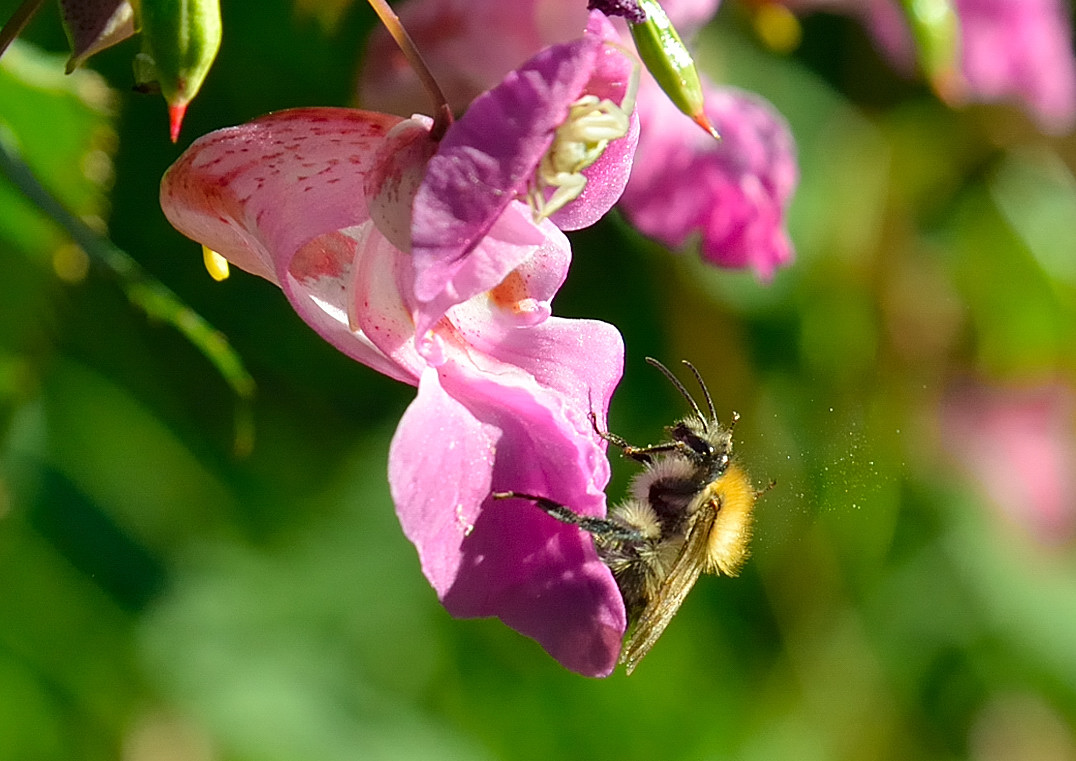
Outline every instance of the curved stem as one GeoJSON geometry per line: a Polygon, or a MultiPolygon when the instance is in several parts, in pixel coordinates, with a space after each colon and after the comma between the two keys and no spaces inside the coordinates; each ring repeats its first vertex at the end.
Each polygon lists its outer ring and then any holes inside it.
{"type": "Polygon", "coordinates": [[[18,36],[29,21],[36,13],[43,4],[45,0],[25,0],[0,30],[0,57],[4,53],[12,41],[18,36]]]}
{"type": "Polygon", "coordinates": [[[246,456],[253,446],[254,429],[252,405],[256,390],[255,381],[246,369],[239,355],[224,336],[177,296],[174,292],[147,272],[136,260],[109,240],[94,231],[70,211],[44,187],[14,148],[0,137],[0,177],[5,177],[57,225],[98,265],[103,267],[113,275],[131,303],[142,310],[147,316],[170,324],[195,346],[218,371],[237,397],[234,448],[236,456],[246,456]]]}
{"type": "Polygon", "coordinates": [[[434,107],[434,124],[430,135],[436,140],[441,138],[452,121],[453,117],[446,98],[410,36],[404,28],[395,12],[390,8],[386,0],[367,0],[395,41],[433,101],[434,107]]]}

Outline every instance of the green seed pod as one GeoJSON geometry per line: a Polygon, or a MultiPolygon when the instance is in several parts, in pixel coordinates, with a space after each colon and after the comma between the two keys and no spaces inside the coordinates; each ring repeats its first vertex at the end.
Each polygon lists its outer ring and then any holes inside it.
{"type": "Polygon", "coordinates": [[[646,22],[630,25],[631,31],[640,58],[663,90],[679,109],[716,138],[718,134],[705,113],[702,86],[692,56],[657,0],[639,0],[639,5],[646,12],[646,22]]]}
{"type": "Polygon", "coordinates": [[[951,0],[901,0],[901,5],[912,31],[917,49],[917,56],[920,66],[939,95],[947,100],[959,99],[962,82],[959,66],[960,32],[958,16],[951,0]]]}
{"type": "Polygon", "coordinates": [[[187,105],[198,92],[218,52],[222,34],[219,0],[140,0],[136,9],[141,29],[144,55],[151,59],[155,70],[155,77],[169,106],[171,139],[176,142],[187,105]]]}

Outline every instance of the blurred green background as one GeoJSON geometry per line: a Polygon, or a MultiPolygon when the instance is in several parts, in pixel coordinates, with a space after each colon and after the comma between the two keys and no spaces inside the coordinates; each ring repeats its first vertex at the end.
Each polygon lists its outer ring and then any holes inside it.
{"type": "MultiPolygon", "coordinates": [[[[778,56],[757,42],[744,7],[729,3],[700,40],[700,58],[714,77],[764,94],[788,117],[799,145],[802,178],[789,221],[799,259],[770,284],[703,266],[694,254],[672,255],[637,235],[615,215],[573,237],[576,259],[555,311],[608,320],[625,334],[628,366],[609,419],[631,441],[652,441],[682,410],[682,400],[642,358],[691,359],[707,378],[720,412],[739,410],[738,452],[757,481],[778,480],[760,502],[753,556],[740,579],[703,578],[665,635],[633,676],[590,681],[565,671],[533,643],[493,620],[455,621],[441,609],[396,521],[386,485],[387,442],[414,392],[340,356],[301,322],[275,287],[239,272],[219,285],[207,277],[198,247],[170,229],[156,203],[159,176],[195,136],[282,107],[349,104],[371,11],[356,2],[332,31],[283,0],[225,2],[223,50],[174,147],[161,99],[131,92],[133,41],[95,57],[92,70],[63,77],[66,42],[51,4],[0,63],[0,141],[23,157],[50,191],[227,336],[256,383],[251,453],[235,457],[237,396],[209,361],[166,320],[146,317],[116,273],[89,260],[58,227],[0,178],[0,758],[149,761],[399,759],[796,759],[1076,759],[1076,586],[1073,387],[1076,374],[1076,145],[1072,137],[1046,138],[1022,112],[1001,105],[949,110],[922,85],[893,75],[856,23],[831,16],[810,16],[798,51],[778,56]],[[1012,454],[1025,436],[1042,442],[1068,485],[1047,516],[1020,494],[1046,478],[1012,454]]],[[[618,459],[610,494],[621,495],[633,468],[618,459]]],[[[18,3],[0,0],[5,19],[18,3]]]]}

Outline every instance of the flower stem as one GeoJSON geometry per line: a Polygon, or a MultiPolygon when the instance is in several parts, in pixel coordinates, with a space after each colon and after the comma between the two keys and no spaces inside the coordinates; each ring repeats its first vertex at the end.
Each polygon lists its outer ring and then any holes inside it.
{"type": "Polygon", "coordinates": [[[256,391],[255,382],[246,369],[241,358],[225,337],[167,287],[147,272],[137,261],[106,238],[94,231],[72,213],[44,187],[14,148],[0,136],[0,177],[5,177],[67,234],[95,263],[108,271],[116,278],[129,300],[149,317],[170,324],[195,346],[218,371],[237,397],[234,448],[235,456],[246,456],[253,446],[254,430],[252,404],[256,391]]]}
{"type": "Polygon", "coordinates": [[[395,12],[390,8],[386,0],[367,0],[395,41],[433,101],[434,107],[434,124],[431,130],[431,137],[436,140],[440,139],[453,121],[453,117],[446,98],[410,36],[404,28],[395,12]]]}
{"type": "Polygon", "coordinates": [[[44,0],[25,0],[0,30],[0,56],[4,53],[9,45],[18,35],[43,4],[44,0]]]}

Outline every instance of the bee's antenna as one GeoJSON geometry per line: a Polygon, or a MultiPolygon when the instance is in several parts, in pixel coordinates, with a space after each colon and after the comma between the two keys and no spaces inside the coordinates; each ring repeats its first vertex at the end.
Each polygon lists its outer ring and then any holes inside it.
{"type": "Polygon", "coordinates": [[[717,415],[711,395],[706,384],[697,369],[690,361],[686,360],[682,360],[684,365],[688,367],[696,379],[703,392],[712,420],[717,420],[717,415]]]}
{"type": "MultiPolygon", "coordinates": [[[[661,371],[669,380],[689,403],[697,417],[705,427],[708,423],[697,403],[682,383],[666,366],[656,359],[651,357],[646,357],[647,362],[661,371]]],[[[698,374],[694,367],[685,362],[696,374],[698,378],[698,374]]],[[[709,396],[707,392],[707,400],[709,396]]]]}

